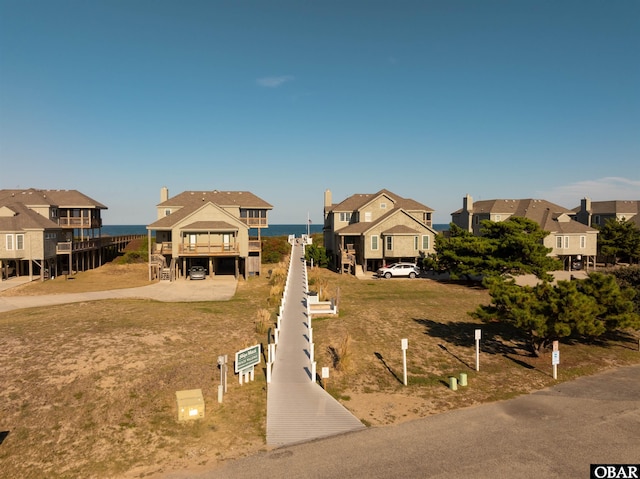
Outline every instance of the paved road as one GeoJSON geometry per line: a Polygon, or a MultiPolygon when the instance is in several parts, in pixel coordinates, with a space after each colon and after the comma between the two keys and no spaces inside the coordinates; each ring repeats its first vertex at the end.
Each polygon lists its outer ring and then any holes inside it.
{"type": "MultiPolygon", "coordinates": [[[[179,280],[172,282],[158,282],[142,287],[114,290],[92,292],[31,296],[0,296],[0,313],[16,309],[32,307],[40,307],[86,301],[120,298],[144,298],[167,302],[221,301],[231,299],[235,293],[238,281],[232,276],[219,275],[211,279],[199,281],[179,280]]],[[[0,286],[0,290],[6,289],[9,283],[5,281],[0,286]]]]}
{"type": "Polygon", "coordinates": [[[583,378],[511,400],[446,413],[394,426],[375,428],[275,450],[228,463],[207,473],[183,475],[179,473],[164,475],[165,479],[199,478],[234,479],[263,477],[330,478],[485,478],[498,479],[563,478],[588,478],[590,463],[640,463],[640,364],[583,378]]]}

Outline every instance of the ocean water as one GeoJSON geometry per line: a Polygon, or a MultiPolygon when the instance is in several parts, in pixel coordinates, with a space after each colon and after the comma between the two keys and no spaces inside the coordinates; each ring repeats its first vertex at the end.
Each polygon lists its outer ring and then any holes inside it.
{"type": "MultiPolygon", "coordinates": [[[[292,234],[298,237],[307,233],[307,225],[303,224],[285,224],[275,225],[271,224],[268,228],[262,229],[261,236],[287,236],[292,234]]],[[[102,230],[102,234],[111,236],[130,235],[147,235],[146,225],[103,225],[102,230]]],[[[312,223],[309,227],[309,233],[322,233],[322,225],[312,223]]],[[[257,236],[257,229],[250,229],[250,236],[257,236]]]]}
{"type": "MultiPolygon", "coordinates": [[[[307,233],[307,225],[303,224],[274,224],[265,229],[262,229],[261,236],[287,236],[291,234],[297,237],[307,233]]],[[[104,225],[102,229],[102,234],[111,236],[130,235],[147,235],[146,225],[104,225]]],[[[323,226],[319,224],[309,224],[309,233],[322,233],[323,226]]],[[[434,224],[433,226],[436,231],[442,231],[448,229],[449,224],[434,224]]],[[[257,230],[251,229],[250,236],[257,236],[257,230]]]]}

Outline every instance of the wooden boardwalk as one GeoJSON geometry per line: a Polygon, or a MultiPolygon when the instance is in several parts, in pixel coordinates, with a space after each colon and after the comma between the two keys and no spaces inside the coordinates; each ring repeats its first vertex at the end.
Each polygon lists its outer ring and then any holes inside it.
{"type": "Polygon", "coordinates": [[[360,421],[316,383],[315,377],[312,381],[308,322],[307,313],[307,285],[303,246],[296,244],[292,247],[292,258],[275,359],[267,396],[267,446],[284,446],[361,429],[365,427],[360,421]]]}

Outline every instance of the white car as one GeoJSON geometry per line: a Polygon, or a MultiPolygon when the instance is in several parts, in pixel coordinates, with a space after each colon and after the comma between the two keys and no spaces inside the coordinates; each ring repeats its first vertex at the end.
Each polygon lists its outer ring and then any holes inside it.
{"type": "Polygon", "coordinates": [[[377,270],[377,274],[378,278],[405,277],[411,278],[412,279],[418,276],[420,273],[419,267],[415,264],[411,263],[394,263],[387,266],[382,267],[377,270]]]}

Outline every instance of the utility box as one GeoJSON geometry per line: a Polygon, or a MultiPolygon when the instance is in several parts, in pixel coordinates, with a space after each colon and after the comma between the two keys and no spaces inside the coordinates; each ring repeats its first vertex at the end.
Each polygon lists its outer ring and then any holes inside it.
{"type": "Polygon", "coordinates": [[[201,389],[195,389],[191,390],[176,391],[176,395],[178,410],[178,420],[181,421],[191,420],[204,418],[205,412],[205,406],[201,389]]]}

